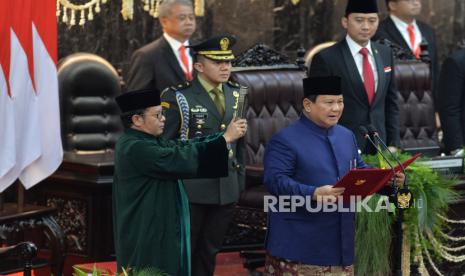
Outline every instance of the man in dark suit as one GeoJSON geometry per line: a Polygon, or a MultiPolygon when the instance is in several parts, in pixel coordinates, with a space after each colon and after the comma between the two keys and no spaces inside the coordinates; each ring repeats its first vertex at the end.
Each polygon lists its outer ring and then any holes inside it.
{"type": "MultiPolygon", "coordinates": [[[[164,132],[164,138],[180,138],[184,140],[204,136],[224,130],[233,119],[238,106],[240,85],[228,81],[232,69],[231,61],[234,57],[230,48],[235,42],[235,37],[227,35],[223,35],[209,39],[190,48],[195,52],[194,65],[197,75],[192,82],[184,83],[176,87],[169,88],[162,93],[162,104],[166,109],[167,122],[164,132]]],[[[224,237],[233,216],[234,206],[245,186],[244,149],[243,139],[230,145],[230,154],[229,173],[227,177],[215,179],[185,180],[185,187],[189,198],[191,213],[192,274],[194,276],[206,276],[213,275],[215,266],[215,258],[222,245],[224,237]]]]}
{"type": "Polygon", "coordinates": [[[438,90],[442,96],[438,100],[438,109],[441,121],[442,129],[444,133],[444,142],[445,148],[448,153],[455,154],[461,150],[462,150],[465,144],[465,110],[465,49],[462,49],[451,54],[444,62],[441,69],[438,86],[438,90]]]}
{"type": "Polygon", "coordinates": [[[388,146],[398,147],[400,142],[399,125],[399,110],[396,93],[393,88],[392,69],[392,54],[390,48],[384,46],[370,40],[376,31],[378,24],[378,11],[376,0],[365,1],[349,0],[345,15],[342,19],[342,25],[347,31],[346,38],[332,46],[323,50],[314,56],[309,71],[309,76],[319,76],[336,75],[342,77],[342,86],[345,108],[339,123],[353,131],[356,135],[358,145],[363,153],[374,153],[374,148],[365,142],[359,131],[359,126],[373,125],[378,131],[381,137],[387,142],[388,146]]]}
{"type": "Polygon", "coordinates": [[[437,100],[436,88],[439,71],[435,33],[432,27],[416,18],[420,15],[422,6],[421,0],[385,0],[389,11],[389,16],[380,22],[377,32],[372,40],[387,39],[401,47],[410,50],[418,59],[421,53],[420,44],[424,39],[428,44],[428,50],[431,61],[431,65],[433,82],[433,94],[437,100]]]}
{"type": "Polygon", "coordinates": [[[196,23],[191,0],[164,0],[159,7],[159,19],[163,30],[163,34],[160,38],[137,50],[132,57],[127,82],[128,90],[150,89],[154,89],[160,93],[167,87],[192,79],[192,58],[187,47],[189,44],[189,39],[195,30],[196,23]]]}

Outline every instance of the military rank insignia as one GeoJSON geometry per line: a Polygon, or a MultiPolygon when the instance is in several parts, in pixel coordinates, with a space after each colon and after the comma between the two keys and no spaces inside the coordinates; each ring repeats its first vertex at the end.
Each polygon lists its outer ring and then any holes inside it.
{"type": "Polygon", "coordinates": [[[225,51],[229,49],[230,42],[228,38],[226,37],[225,37],[221,39],[220,42],[220,47],[222,51],[225,51]]]}

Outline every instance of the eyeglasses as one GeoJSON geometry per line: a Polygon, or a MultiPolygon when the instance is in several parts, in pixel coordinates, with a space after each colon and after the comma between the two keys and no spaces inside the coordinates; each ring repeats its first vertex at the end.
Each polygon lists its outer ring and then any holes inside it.
{"type": "Polygon", "coordinates": [[[163,111],[156,113],[152,114],[144,113],[143,115],[151,116],[159,120],[160,120],[164,117],[166,117],[166,110],[164,109],[161,110],[163,111]]]}

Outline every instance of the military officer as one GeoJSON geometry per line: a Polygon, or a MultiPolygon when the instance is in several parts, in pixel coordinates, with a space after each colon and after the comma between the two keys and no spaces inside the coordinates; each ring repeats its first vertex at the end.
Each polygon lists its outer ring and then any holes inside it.
{"type": "MultiPolygon", "coordinates": [[[[188,139],[204,136],[224,130],[234,117],[235,112],[238,108],[240,85],[229,81],[232,66],[231,61],[235,58],[231,49],[237,39],[231,35],[221,35],[208,39],[196,45],[190,46],[194,53],[194,65],[197,75],[192,82],[188,82],[166,89],[162,94],[162,106],[166,107],[167,124],[163,136],[170,139],[175,138],[188,139]]],[[[220,249],[229,224],[233,216],[234,206],[239,198],[240,193],[244,188],[245,177],[244,168],[243,139],[229,145],[229,173],[227,177],[212,179],[185,180],[185,187],[190,202],[191,218],[192,270],[192,275],[206,276],[214,274],[215,260],[216,254],[220,249]]]]}

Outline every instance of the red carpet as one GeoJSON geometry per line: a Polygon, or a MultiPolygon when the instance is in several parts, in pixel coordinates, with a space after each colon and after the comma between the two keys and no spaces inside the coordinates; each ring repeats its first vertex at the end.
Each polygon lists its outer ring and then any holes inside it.
{"type": "Polygon", "coordinates": [[[247,270],[244,267],[243,269],[242,260],[240,257],[238,252],[233,252],[229,253],[222,253],[217,255],[216,261],[217,263],[214,275],[217,276],[248,276],[249,274],[247,270]]]}

